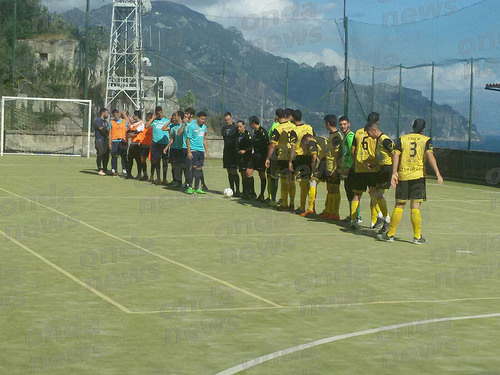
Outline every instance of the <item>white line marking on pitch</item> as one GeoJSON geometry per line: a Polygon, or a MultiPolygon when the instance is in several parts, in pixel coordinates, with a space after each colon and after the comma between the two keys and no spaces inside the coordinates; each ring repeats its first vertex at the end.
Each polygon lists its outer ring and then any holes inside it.
{"type": "Polygon", "coordinates": [[[23,249],[36,257],[46,264],[59,272],[70,279],[82,286],[102,299],[107,302],[118,308],[122,311],[126,313],[132,313],[129,309],[125,307],[91,286],[90,286],[57,265],[53,263],[49,260],[15,239],[4,232],[0,229],[0,234],[4,235],[7,239],[11,241],[23,249]]]}
{"type": "Polygon", "coordinates": [[[198,275],[219,283],[226,286],[231,289],[235,290],[275,307],[281,307],[281,305],[255,294],[254,293],[225,281],[198,270],[182,263],[156,253],[145,248],[139,245],[121,238],[91,225],[83,221],[76,219],[69,215],[50,207],[29,199],[27,199],[19,195],[2,188],[0,188],[2,191],[26,200],[56,213],[81,224],[93,230],[110,237],[123,243],[127,244],[155,257],[159,258],[167,262],[178,266],[194,273],[198,275]]]}
{"type": "Polygon", "coordinates": [[[397,324],[355,332],[334,336],[317,340],[307,343],[277,351],[245,362],[218,373],[215,375],[232,375],[274,359],[280,358],[287,355],[321,345],[354,337],[362,336],[371,334],[381,332],[412,326],[424,325],[434,323],[440,323],[449,321],[453,321],[477,319],[500,317],[500,313],[494,313],[490,314],[487,314],[471,316],[453,317],[423,320],[397,324]]]}

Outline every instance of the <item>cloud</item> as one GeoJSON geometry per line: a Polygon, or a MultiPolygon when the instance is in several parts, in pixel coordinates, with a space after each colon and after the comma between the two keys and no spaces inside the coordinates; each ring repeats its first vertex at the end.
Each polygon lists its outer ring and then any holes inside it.
{"type": "Polygon", "coordinates": [[[330,66],[335,66],[339,68],[339,72],[342,70],[343,73],[344,57],[335,51],[331,49],[324,49],[319,53],[307,51],[300,51],[291,53],[287,53],[283,56],[290,58],[298,63],[304,63],[313,66],[319,63],[323,63],[330,66]]]}

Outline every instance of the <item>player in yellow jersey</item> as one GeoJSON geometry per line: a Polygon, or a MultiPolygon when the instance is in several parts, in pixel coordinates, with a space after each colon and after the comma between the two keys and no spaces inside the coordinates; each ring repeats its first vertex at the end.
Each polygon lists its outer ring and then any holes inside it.
{"type": "Polygon", "coordinates": [[[295,182],[292,180],[288,165],[289,157],[289,133],[295,128],[294,124],[287,120],[287,116],[285,110],[278,110],[277,114],[279,125],[275,127],[271,135],[270,143],[265,163],[267,169],[271,166],[270,159],[275,155],[277,159],[271,172],[271,177],[280,177],[281,187],[281,193],[282,205],[277,208],[280,210],[287,210],[292,211],[295,197],[295,182]]]}
{"type": "Polygon", "coordinates": [[[392,186],[396,188],[396,202],[394,210],[392,214],[389,229],[387,233],[382,233],[377,235],[377,239],[388,242],[393,242],[396,229],[402,217],[403,210],[407,201],[411,200],[411,220],[414,232],[413,244],[423,244],[427,241],[421,236],[421,221],[420,208],[421,202],[426,200],[425,161],[427,161],[435,173],[439,184],[443,184],[443,179],[438,168],[436,160],[433,153],[433,146],[430,138],[424,135],[425,123],[424,119],[416,119],[412,125],[413,132],[400,137],[395,147],[395,152],[393,156],[393,168],[391,181],[392,186]]]}
{"type": "Polygon", "coordinates": [[[311,125],[306,124],[302,122],[302,112],[299,110],[292,110],[292,117],[295,128],[290,133],[289,139],[290,143],[289,169],[292,175],[292,181],[294,174],[299,183],[300,189],[300,201],[299,208],[292,213],[299,214],[299,215],[305,212],[305,205],[308,194],[311,175],[311,155],[305,155],[301,141],[305,134],[309,134],[314,135],[314,131],[311,125]]]}
{"type": "Polygon", "coordinates": [[[317,161],[322,159],[325,163],[326,157],[326,153],[328,149],[328,139],[320,136],[314,136],[311,134],[305,134],[301,140],[302,148],[304,151],[304,155],[310,156],[311,168],[310,166],[311,173],[309,177],[308,204],[308,208],[299,216],[307,217],[315,213],[315,202],[318,182],[317,173],[317,161]]]}
{"type": "MultiPolygon", "coordinates": [[[[375,184],[375,175],[379,170],[376,154],[376,140],[370,137],[363,127],[356,131],[353,141],[351,150],[354,163],[354,177],[352,182],[353,196],[351,207],[351,228],[358,229],[357,215],[360,199],[367,187],[372,188],[375,184]]],[[[367,119],[367,125],[371,126],[379,121],[379,113],[371,112],[367,119]]],[[[376,206],[371,203],[370,206],[372,213],[372,219],[374,214],[376,221],[377,213],[376,206]]],[[[370,189],[369,192],[371,196],[374,189],[370,189]]]]}
{"type": "Polygon", "coordinates": [[[385,190],[390,188],[392,175],[392,157],[394,153],[394,144],[393,140],[381,131],[379,127],[379,121],[365,126],[365,130],[370,137],[376,140],[376,153],[378,161],[379,171],[375,177],[375,185],[372,189],[371,198],[371,205],[380,209],[381,217],[372,217],[371,228],[376,229],[382,229],[382,232],[386,232],[388,229],[390,219],[388,215],[387,203],[384,197],[385,190]]]}

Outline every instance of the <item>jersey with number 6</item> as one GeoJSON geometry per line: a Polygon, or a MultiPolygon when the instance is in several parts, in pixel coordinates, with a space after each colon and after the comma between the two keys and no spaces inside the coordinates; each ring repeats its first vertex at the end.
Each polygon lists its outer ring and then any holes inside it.
{"type": "Polygon", "coordinates": [[[428,151],[433,151],[433,146],[430,138],[424,135],[417,133],[410,133],[400,137],[395,147],[395,152],[400,153],[400,158],[398,170],[398,177],[400,181],[413,180],[425,177],[424,165],[425,161],[425,153],[428,151]]]}
{"type": "Polygon", "coordinates": [[[378,165],[378,160],[376,154],[376,150],[377,140],[370,137],[366,131],[362,128],[356,131],[352,144],[356,151],[354,157],[354,167],[356,173],[378,172],[379,168],[369,168],[369,165],[378,165]]]}

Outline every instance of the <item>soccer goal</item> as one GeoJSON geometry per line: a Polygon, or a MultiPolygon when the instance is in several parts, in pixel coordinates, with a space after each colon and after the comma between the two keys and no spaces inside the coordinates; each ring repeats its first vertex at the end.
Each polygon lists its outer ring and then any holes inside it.
{"type": "Polygon", "coordinates": [[[7,154],[65,155],[90,157],[92,100],[49,98],[12,97],[5,96],[1,100],[1,111],[0,156],[7,154]]]}

